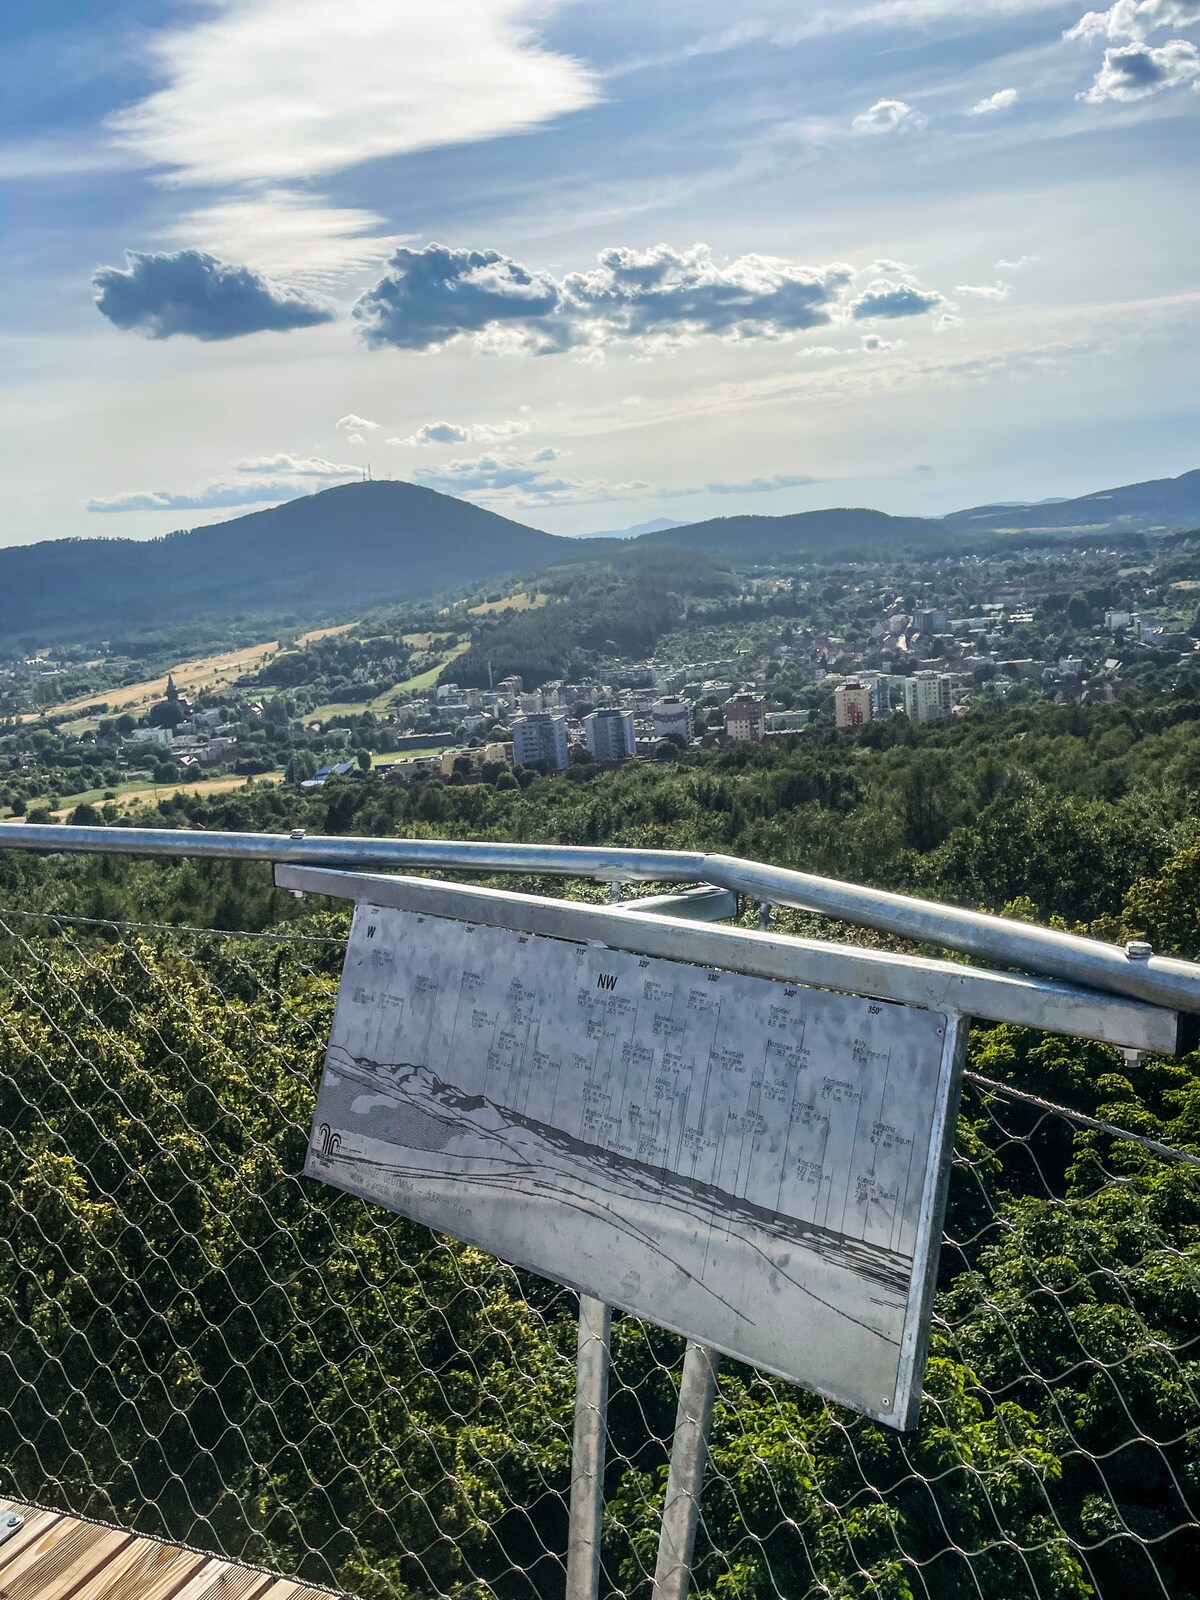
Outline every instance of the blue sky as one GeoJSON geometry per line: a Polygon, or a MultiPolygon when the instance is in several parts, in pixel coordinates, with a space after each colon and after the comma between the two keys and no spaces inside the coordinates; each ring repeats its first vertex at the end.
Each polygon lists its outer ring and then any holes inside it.
{"type": "Polygon", "coordinates": [[[440,487],[555,532],[576,533],[642,521],[856,504],[934,514],[981,501],[1074,493],[1200,466],[1199,212],[1200,0],[1122,0],[1100,11],[1036,0],[748,0],[736,7],[699,0],[440,0],[435,8],[405,0],[8,1],[0,44],[0,216],[7,268],[0,306],[0,393],[5,543],[84,535],[155,536],[372,472],[440,487]]]}

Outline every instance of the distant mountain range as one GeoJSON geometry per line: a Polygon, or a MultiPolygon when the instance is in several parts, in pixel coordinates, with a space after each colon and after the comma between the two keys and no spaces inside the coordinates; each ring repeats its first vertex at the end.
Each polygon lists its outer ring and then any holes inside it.
{"type": "Polygon", "coordinates": [[[1055,530],[1142,531],[1154,528],[1183,529],[1200,528],[1200,470],[1193,470],[1175,478],[1157,479],[1093,493],[1078,498],[1045,500],[1041,502],[980,506],[951,514],[943,520],[952,527],[978,532],[994,532],[1055,530]]]}
{"type": "Polygon", "coordinates": [[[1073,499],[973,507],[942,518],[897,517],[872,509],[839,508],[781,516],[734,516],[685,525],[664,517],[618,534],[572,539],[555,536],[426,488],[391,480],[342,485],[266,510],[156,540],[72,539],[0,549],[0,640],[39,643],[62,637],[95,640],[185,621],[264,615],[323,616],[463,586],[474,581],[641,548],[722,553],[735,560],[781,553],[840,554],[962,549],[965,536],[1200,528],[1199,469],[1180,476],[1116,488],[1073,499]]]}

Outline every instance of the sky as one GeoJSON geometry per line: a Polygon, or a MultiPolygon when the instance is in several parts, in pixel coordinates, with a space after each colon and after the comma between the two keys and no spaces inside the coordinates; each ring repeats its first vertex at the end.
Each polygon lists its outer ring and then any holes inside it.
{"type": "Polygon", "coordinates": [[[5,270],[0,298],[0,544],[68,537],[158,537],[371,474],[419,482],[559,534],[583,534],[642,522],[859,505],[932,516],[979,503],[1071,495],[1200,467],[1200,0],[1120,0],[1104,11],[1037,0],[603,0],[6,0],[0,39],[0,222],[5,270]]]}

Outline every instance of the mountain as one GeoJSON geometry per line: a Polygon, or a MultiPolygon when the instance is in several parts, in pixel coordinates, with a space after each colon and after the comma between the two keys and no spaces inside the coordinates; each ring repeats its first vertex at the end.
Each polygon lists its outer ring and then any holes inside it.
{"type": "Polygon", "coordinates": [[[155,540],[73,539],[0,549],[0,638],[124,635],[167,622],[200,617],[293,612],[308,615],[402,599],[497,575],[579,558],[578,541],[553,536],[435,491],[399,481],[344,484],[273,508],[155,540]]]}
{"type": "Polygon", "coordinates": [[[856,551],[883,547],[893,552],[901,545],[945,543],[954,536],[941,520],[894,516],[871,509],[838,508],[777,516],[731,516],[689,525],[681,525],[642,535],[637,542],[645,548],[674,548],[724,552],[733,555],[754,556],[777,552],[856,551]]]}
{"type": "Polygon", "coordinates": [[[677,519],[662,517],[627,527],[622,529],[606,530],[580,537],[591,539],[626,539],[637,538],[645,534],[663,531],[673,528],[685,526],[685,524],[677,519]]]}
{"type": "Polygon", "coordinates": [[[1175,478],[1151,480],[1063,500],[1048,500],[1035,504],[998,504],[979,506],[951,514],[945,520],[948,525],[969,532],[993,532],[1055,530],[1137,531],[1159,528],[1175,529],[1200,527],[1200,470],[1193,470],[1175,478]]]}

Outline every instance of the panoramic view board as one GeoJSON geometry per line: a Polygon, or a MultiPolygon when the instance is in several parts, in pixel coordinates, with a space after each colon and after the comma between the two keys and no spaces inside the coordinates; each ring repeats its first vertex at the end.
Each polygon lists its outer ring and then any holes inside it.
{"type": "Polygon", "coordinates": [[[307,1173],[870,1414],[894,1420],[910,1403],[900,1346],[919,1336],[922,1203],[939,1167],[935,1111],[948,1086],[941,1069],[946,1019],[939,1014],[579,943],[361,904],[356,911],[315,1117],[307,1173]]]}

